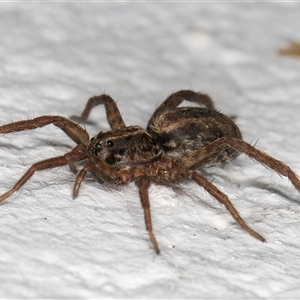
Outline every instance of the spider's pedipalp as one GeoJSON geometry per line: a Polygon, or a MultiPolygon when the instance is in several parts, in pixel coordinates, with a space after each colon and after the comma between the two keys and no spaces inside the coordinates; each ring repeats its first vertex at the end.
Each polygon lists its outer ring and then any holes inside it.
{"type": "Polygon", "coordinates": [[[76,177],[75,183],[73,187],[73,198],[75,199],[78,195],[81,184],[85,177],[87,173],[90,169],[90,164],[86,164],[79,172],[76,177]]]}

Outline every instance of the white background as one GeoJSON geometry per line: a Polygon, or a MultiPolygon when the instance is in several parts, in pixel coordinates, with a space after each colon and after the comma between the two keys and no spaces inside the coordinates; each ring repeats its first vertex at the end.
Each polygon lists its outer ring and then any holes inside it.
{"type": "MultiPolygon", "coordinates": [[[[71,197],[74,176],[67,166],[35,174],[20,191],[12,196],[0,206],[0,298],[282,298],[300,298],[300,253],[299,194],[287,180],[242,155],[222,168],[211,168],[205,172],[206,176],[228,195],[247,222],[267,239],[267,243],[261,243],[242,230],[219,203],[194,183],[186,182],[175,188],[151,185],[150,192],[153,226],[162,253],[158,257],[153,250],[145,228],[142,210],[134,183],[116,189],[96,183],[91,176],[87,177],[76,200],[71,197]]],[[[286,45],[290,39],[300,40],[300,5],[296,3],[144,3],[0,3],[0,116],[2,124],[47,114],[58,114],[66,117],[80,113],[89,97],[105,91],[118,101],[118,105],[128,125],[138,124],[144,126],[157,104],[172,92],[188,88],[210,93],[220,111],[235,115],[246,141],[257,142],[257,146],[287,163],[300,174],[299,142],[300,82],[300,60],[278,56],[276,49],[286,45]]],[[[65,134],[52,125],[38,130],[0,136],[0,152],[1,194],[9,189],[33,162],[68,152],[75,145],[65,134]]],[[[98,107],[91,115],[92,124],[86,126],[91,135],[108,128],[103,107],[98,107]]]]}

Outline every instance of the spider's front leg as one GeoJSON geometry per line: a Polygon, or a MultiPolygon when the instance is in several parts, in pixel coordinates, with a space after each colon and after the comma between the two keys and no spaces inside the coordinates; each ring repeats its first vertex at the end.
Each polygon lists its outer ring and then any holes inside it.
{"type": "Polygon", "coordinates": [[[27,180],[33,175],[35,171],[45,170],[46,169],[69,164],[72,165],[73,162],[81,160],[86,158],[86,154],[83,152],[86,148],[89,143],[89,135],[83,128],[69,120],[63,117],[59,116],[43,116],[28,120],[20,121],[0,126],[0,133],[10,133],[22,131],[26,130],[30,130],[45,126],[51,124],[55,125],[65,132],[72,140],[78,144],[73,150],[65,155],[41,161],[34,164],[30,168],[20,179],[13,187],[12,189],[8,191],[0,197],[0,202],[1,202],[8,197],[26,183],[27,180]]]}
{"type": "Polygon", "coordinates": [[[89,136],[87,132],[83,128],[69,120],[63,117],[59,116],[42,116],[30,120],[26,120],[15,122],[8,124],[0,126],[0,133],[10,133],[28,130],[31,130],[46,126],[47,125],[52,124],[64,131],[76,144],[82,144],[86,147],[89,143],[89,136]]]}
{"type": "Polygon", "coordinates": [[[0,203],[22,187],[35,172],[44,170],[65,165],[72,163],[76,161],[82,160],[87,158],[85,154],[81,151],[79,147],[77,146],[70,152],[62,156],[60,156],[44,160],[36,163],[31,166],[25,173],[15,184],[10,190],[0,196],[0,203]]]}
{"type": "Polygon", "coordinates": [[[106,112],[107,119],[112,129],[117,129],[123,127],[125,127],[125,124],[123,120],[120,112],[117,106],[115,101],[108,95],[107,94],[103,94],[98,96],[94,96],[89,99],[88,100],[86,105],[85,108],[80,116],[72,116],[69,118],[77,122],[83,122],[87,120],[92,109],[97,106],[101,104],[104,104],[106,112]]]}

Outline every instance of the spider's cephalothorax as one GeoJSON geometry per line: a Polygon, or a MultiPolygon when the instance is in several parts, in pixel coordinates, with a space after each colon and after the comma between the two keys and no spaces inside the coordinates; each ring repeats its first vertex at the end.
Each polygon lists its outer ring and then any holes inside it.
{"type": "Polygon", "coordinates": [[[213,165],[217,165],[228,161],[243,153],[267,167],[276,171],[281,175],[288,177],[297,190],[300,191],[300,182],[297,176],[287,165],[250,145],[242,140],[240,130],[231,118],[215,110],[212,99],[207,95],[189,90],[183,90],[172,94],[155,110],[148,123],[146,130],[138,126],[126,126],[115,102],[111,97],[105,94],[90,98],[81,116],[72,116],[71,119],[77,122],[84,122],[93,108],[100,104],[104,104],[108,121],[111,127],[110,131],[100,133],[91,139],[84,128],[70,120],[59,116],[43,116],[30,120],[22,121],[0,126],[0,134],[32,129],[52,124],[64,131],[77,145],[73,150],[61,156],[48,159],[33,164],[29,169],[10,190],[0,196],[0,203],[16,191],[37,171],[65,165],[69,165],[73,171],[77,171],[74,163],[83,161],[83,168],[77,174],[73,190],[73,197],[77,196],[82,182],[87,172],[94,174],[100,181],[114,185],[135,181],[138,188],[147,230],[154,248],[159,254],[159,247],[153,232],[152,227],[148,189],[151,182],[162,184],[179,183],[185,180],[191,179],[201,186],[226,207],[236,221],[248,232],[261,241],[265,240],[261,235],[248,226],[225,194],[221,191],[196,170],[213,165]],[[187,107],[178,107],[184,99],[201,106],[187,107]]]}
{"type": "Polygon", "coordinates": [[[112,166],[133,166],[144,165],[153,162],[154,160],[158,160],[161,154],[160,150],[156,143],[144,129],[139,126],[130,126],[128,127],[124,127],[106,132],[100,132],[98,135],[91,139],[91,143],[88,147],[88,153],[95,155],[102,161],[107,163],[112,166]]]}

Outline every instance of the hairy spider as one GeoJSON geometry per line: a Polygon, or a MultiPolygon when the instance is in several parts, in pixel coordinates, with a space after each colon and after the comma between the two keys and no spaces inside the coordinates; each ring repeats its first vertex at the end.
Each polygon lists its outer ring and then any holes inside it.
{"type": "Polygon", "coordinates": [[[73,198],[77,197],[82,182],[87,172],[93,173],[101,182],[118,185],[134,181],[137,185],[142,206],[147,230],[154,248],[159,254],[159,247],[153,232],[152,227],[148,189],[152,182],[160,184],[180,183],[189,179],[193,180],[226,207],[232,216],[239,224],[245,230],[260,241],[266,241],[263,237],[248,226],[225,194],[221,191],[196,170],[210,166],[224,163],[233,159],[242,152],[267,167],[274,170],[281,175],[288,177],[297,190],[300,191],[300,181],[296,174],[284,163],[259,150],[242,140],[242,136],[239,129],[232,119],[216,110],[211,99],[208,95],[188,90],[182,90],[172,94],[155,110],[148,123],[146,130],[138,126],[126,126],[122,118],[115,101],[108,95],[104,94],[90,98],[80,116],[72,116],[73,121],[60,116],[44,116],[0,126],[0,133],[8,133],[34,129],[52,124],[64,131],[77,145],[73,150],[63,155],[38,162],[32,165],[10,190],[0,196],[0,203],[20,188],[35,172],[68,164],[72,170],[76,171],[75,162],[84,161],[84,166],[77,174],[73,190],[73,198]],[[104,104],[107,118],[112,130],[105,132],[100,131],[98,135],[90,139],[88,133],[75,122],[84,122],[88,117],[92,109],[99,104],[104,104]],[[199,104],[202,107],[178,107],[184,100],[199,104]]]}

